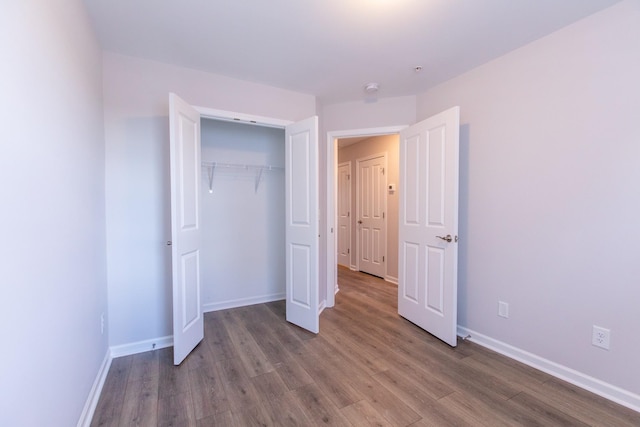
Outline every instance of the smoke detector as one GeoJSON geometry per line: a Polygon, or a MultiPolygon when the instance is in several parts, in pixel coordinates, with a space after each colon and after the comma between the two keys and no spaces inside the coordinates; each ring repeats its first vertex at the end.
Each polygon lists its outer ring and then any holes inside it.
{"type": "Polygon", "coordinates": [[[379,84],[374,82],[370,83],[369,83],[364,86],[364,89],[366,93],[371,94],[376,93],[379,89],[379,84]]]}

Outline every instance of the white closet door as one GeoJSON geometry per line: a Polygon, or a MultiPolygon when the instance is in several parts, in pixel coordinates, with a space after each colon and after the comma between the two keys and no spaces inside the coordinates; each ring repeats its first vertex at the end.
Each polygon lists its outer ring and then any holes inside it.
{"type": "Polygon", "coordinates": [[[457,312],[458,202],[459,152],[459,107],[454,107],[403,130],[400,135],[400,175],[399,272],[398,309],[400,315],[452,346],[456,346],[457,312]]]}
{"type": "Polygon", "coordinates": [[[315,116],[288,126],[285,131],[286,209],[286,320],[314,333],[319,333],[319,234],[318,123],[318,118],[315,116]]]}
{"type": "Polygon", "coordinates": [[[173,93],[170,96],[170,155],[171,201],[173,291],[173,322],[174,364],[179,365],[204,337],[203,318],[200,295],[200,201],[200,113],[173,93]]]}

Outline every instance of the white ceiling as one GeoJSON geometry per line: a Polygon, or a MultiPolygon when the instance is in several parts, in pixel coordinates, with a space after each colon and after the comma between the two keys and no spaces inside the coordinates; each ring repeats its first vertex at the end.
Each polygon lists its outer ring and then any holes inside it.
{"type": "Polygon", "coordinates": [[[315,95],[323,104],[364,99],[363,86],[370,81],[380,83],[379,97],[399,96],[416,94],[619,1],[618,0],[181,0],[85,0],[102,46],[109,51],[151,59],[315,95]],[[413,70],[418,64],[424,68],[419,74],[413,70]]]}

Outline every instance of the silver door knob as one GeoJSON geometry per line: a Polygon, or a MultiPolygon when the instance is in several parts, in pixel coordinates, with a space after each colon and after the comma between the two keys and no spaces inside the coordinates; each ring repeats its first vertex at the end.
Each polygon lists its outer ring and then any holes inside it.
{"type": "Polygon", "coordinates": [[[440,239],[448,242],[452,242],[453,239],[451,235],[449,234],[446,236],[435,236],[440,239]]]}
{"type": "Polygon", "coordinates": [[[172,245],[172,241],[167,241],[166,245],[167,243],[167,246],[171,246],[172,245]]]}

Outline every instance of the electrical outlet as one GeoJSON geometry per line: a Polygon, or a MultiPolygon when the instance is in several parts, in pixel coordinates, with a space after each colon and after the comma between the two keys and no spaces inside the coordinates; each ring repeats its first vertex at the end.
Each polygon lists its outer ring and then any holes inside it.
{"type": "Polygon", "coordinates": [[[592,345],[608,350],[609,350],[610,346],[610,331],[611,330],[594,325],[593,324],[592,341],[592,345]]]}
{"type": "Polygon", "coordinates": [[[104,317],[104,313],[102,313],[100,318],[101,320],[101,334],[104,334],[104,322],[105,324],[104,319],[105,321],[104,317]]]}
{"type": "Polygon", "coordinates": [[[509,305],[507,302],[499,301],[498,306],[498,316],[505,318],[509,318],[509,305]]]}

